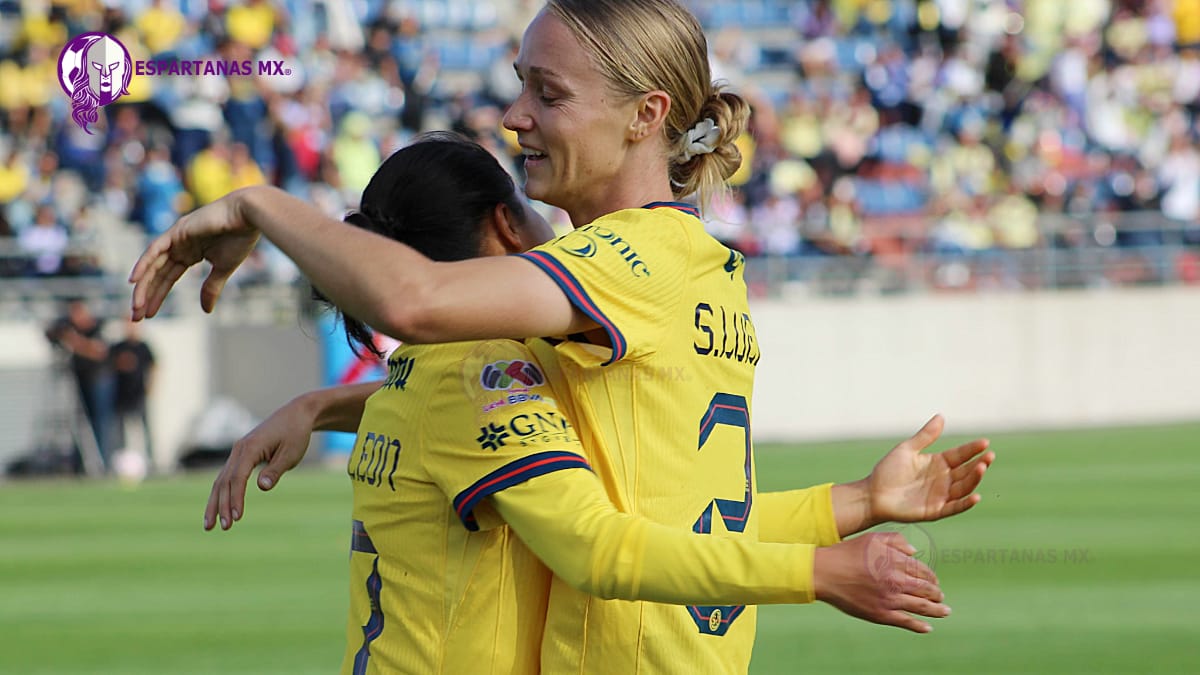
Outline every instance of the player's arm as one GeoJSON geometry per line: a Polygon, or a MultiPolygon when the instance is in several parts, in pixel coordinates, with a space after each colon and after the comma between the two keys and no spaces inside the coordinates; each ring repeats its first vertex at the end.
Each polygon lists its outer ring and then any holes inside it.
{"type": "Polygon", "coordinates": [[[206,259],[213,267],[201,290],[202,308],[211,311],[231,273],[244,261],[263,235],[293,260],[302,271],[338,308],[386,334],[409,343],[447,342],[489,338],[518,338],[573,334],[598,326],[573,304],[556,282],[532,263],[518,257],[488,257],[456,262],[434,262],[404,244],[323,215],[316,207],[273,187],[261,186],[238,190],[181,218],[172,228],[155,240],[137,262],[129,280],[134,281],[133,318],[155,316],[169,290],[188,268],[206,259]]]}
{"type": "Polygon", "coordinates": [[[824,484],[799,490],[758,493],[754,506],[759,516],[759,539],[764,542],[787,543],[805,543],[820,546],[826,546],[838,543],[842,538],[836,517],[838,485],[824,484]]]}
{"type": "Polygon", "coordinates": [[[581,471],[560,471],[539,476],[490,495],[497,512],[555,574],[580,591],[606,598],[685,604],[758,604],[826,601],[859,618],[926,633],[928,625],[911,615],[943,617],[949,613],[933,572],[910,556],[914,550],[895,533],[875,533],[819,551],[814,545],[768,543],[701,535],[620,512],[610,503],[594,473],[581,471]]]}
{"type": "Polygon", "coordinates": [[[298,465],[307,451],[312,431],[356,431],[367,399],[381,384],[377,381],[320,389],[298,396],[277,410],[245,436],[235,443],[229,457],[214,481],[204,513],[204,529],[210,530],[220,521],[222,529],[227,529],[244,514],[246,484],[253,468],[265,462],[266,466],[259,472],[258,485],[261,490],[269,490],[277,484],[283,474],[298,465]]]}
{"type": "Polygon", "coordinates": [[[917,432],[885,455],[866,478],[848,483],[783,492],[760,493],[756,507],[760,515],[760,540],[774,542],[797,542],[827,545],[885,522],[918,522],[936,520],[969,510],[982,499],[975,491],[996,455],[987,450],[989,443],[986,439],[977,439],[939,453],[922,453],[938,439],[944,427],[944,419],[937,414],[917,432]]]}

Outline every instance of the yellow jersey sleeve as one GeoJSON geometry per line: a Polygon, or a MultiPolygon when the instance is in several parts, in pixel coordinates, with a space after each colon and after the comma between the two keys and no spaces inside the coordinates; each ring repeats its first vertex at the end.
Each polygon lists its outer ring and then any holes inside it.
{"type": "Polygon", "coordinates": [[[444,373],[429,401],[421,426],[427,441],[421,464],[431,479],[451,499],[456,513],[468,530],[490,529],[503,523],[483,500],[492,495],[537,476],[566,469],[589,468],[573,426],[560,410],[540,365],[524,345],[516,341],[498,340],[479,343],[460,364],[444,373]],[[471,405],[463,405],[464,393],[471,405]]]}
{"type": "Polygon", "coordinates": [[[685,234],[681,219],[690,217],[672,209],[645,208],[617,211],[521,255],[549,275],[578,309],[601,326],[608,335],[612,346],[612,353],[605,365],[624,359],[636,360],[652,353],[661,337],[661,322],[679,302],[689,266],[686,262],[690,254],[690,240],[685,234]]]}
{"type": "Polygon", "coordinates": [[[759,541],[785,543],[805,543],[820,546],[829,546],[840,542],[832,501],[832,483],[799,490],[759,493],[755,505],[760,517],[759,541]]]}
{"type": "Polygon", "coordinates": [[[814,601],[813,568],[815,545],[768,543],[729,538],[706,536],[617,511],[606,496],[598,478],[590,472],[562,472],[536,478],[492,496],[498,512],[523,541],[556,575],[578,590],[607,599],[638,600],[677,604],[726,604],[806,603],[814,601]]]}

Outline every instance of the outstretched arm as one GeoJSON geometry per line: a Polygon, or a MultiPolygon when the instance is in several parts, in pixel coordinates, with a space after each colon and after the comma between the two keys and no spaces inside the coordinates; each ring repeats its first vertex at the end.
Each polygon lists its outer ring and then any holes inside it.
{"type": "Polygon", "coordinates": [[[181,218],[172,228],[151,243],[135,265],[129,280],[135,283],[132,307],[134,320],[155,316],[171,288],[187,269],[205,260],[213,266],[200,291],[203,310],[211,312],[231,274],[248,256],[262,235],[279,247],[336,306],[383,333],[410,343],[565,335],[594,328],[596,324],[576,310],[554,281],[529,261],[509,256],[495,256],[456,262],[434,262],[404,244],[326,216],[315,207],[274,187],[258,186],[236,191],[181,218]]]}
{"type": "Polygon", "coordinates": [[[936,414],[913,436],[895,447],[880,460],[867,477],[856,482],[835,486],[833,493],[834,509],[840,536],[847,536],[885,522],[921,522],[934,521],[966,511],[980,502],[983,497],[975,492],[987,469],[995,459],[995,453],[987,450],[990,442],[986,439],[977,439],[938,453],[923,453],[939,438],[944,428],[944,417],[936,414]]]}
{"type": "Polygon", "coordinates": [[[277,410],[245,436],[236,442],[229,457],[214,481],[204,513],[204,529],[211,530],[219,519],[222,529],[227,529],[243,516],[247,481],[254,468],[265,462],[266,466],[259,472],[258,485],[263,492],[272,489],[284,473],[297,466],[307,452],[312,431],[356,431],[367,399],[379,386],[379,381],[316,390],[297,397],[277,410]]]}
{"type": "Polygon", "coordinates": [[[880,460],[868,477],[850,483],[818,486],[801,490],[760,493],[756,507],[760,515],[760,537],[763,541],[809,543],[825,546],[885,522],[920,522],[937,520],[968,510],[980,502],[981,496],[975,492],[986,470],[995,459],[995,453],[987,451],[989,440],[978,439],[939,453],[922,453],[939,438],[944,427],[944,419],[938,414],[930,420],[912,437],[899,444],[880,460]]]}
{"type": "Polygon", "coordinates": [[[949,613],[933,572],[911,556],[913,549],[897,533],[873,533],[822,550],[807,544],[779,544],[696,534],[616,511],[594,474],[584,471],[557,471],[499,491],[490,497],[498,513],[557,576],[578,590],[606,598],[700,605],[829,602],[848,614],[879,623],[927,633],[929,625],[913,616],[942,617],[949,613]]]}

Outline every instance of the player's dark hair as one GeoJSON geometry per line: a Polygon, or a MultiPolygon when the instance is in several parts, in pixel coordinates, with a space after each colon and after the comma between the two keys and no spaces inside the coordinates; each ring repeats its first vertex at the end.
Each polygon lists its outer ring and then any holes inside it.
{"type": "MultiPolygon", "coordinates": [[[[499,204],[504,204],[518,216],[523,215],[525,207],[510,176],[486,149],[460,135],[448,132],[432,132],[421,136],[386,159],[375,173],[363,193],[359,210],[346,216],[346,222],[408,245],[434,261],[454,261],[478,257],[482,238],[482,225],[487,215],[499,204]]],[[[363,322],[342,312],[314,287],[314,297],[338,311],[344,323],[347,340],[357,354],[361,348],[379,357],[385,356],[374,344],[372,332],[363,322]]]]}

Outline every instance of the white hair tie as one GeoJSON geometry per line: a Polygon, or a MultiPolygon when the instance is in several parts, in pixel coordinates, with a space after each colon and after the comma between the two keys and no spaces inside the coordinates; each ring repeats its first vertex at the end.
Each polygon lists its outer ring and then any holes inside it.
{"type": "Polygon", "coordinates": [[[720,135],[720,129],[712,118],[705,118],[687,132],[687,145],[683,153],[683,162],[687,162],[695,156],[714,152],[720,135]]]}

